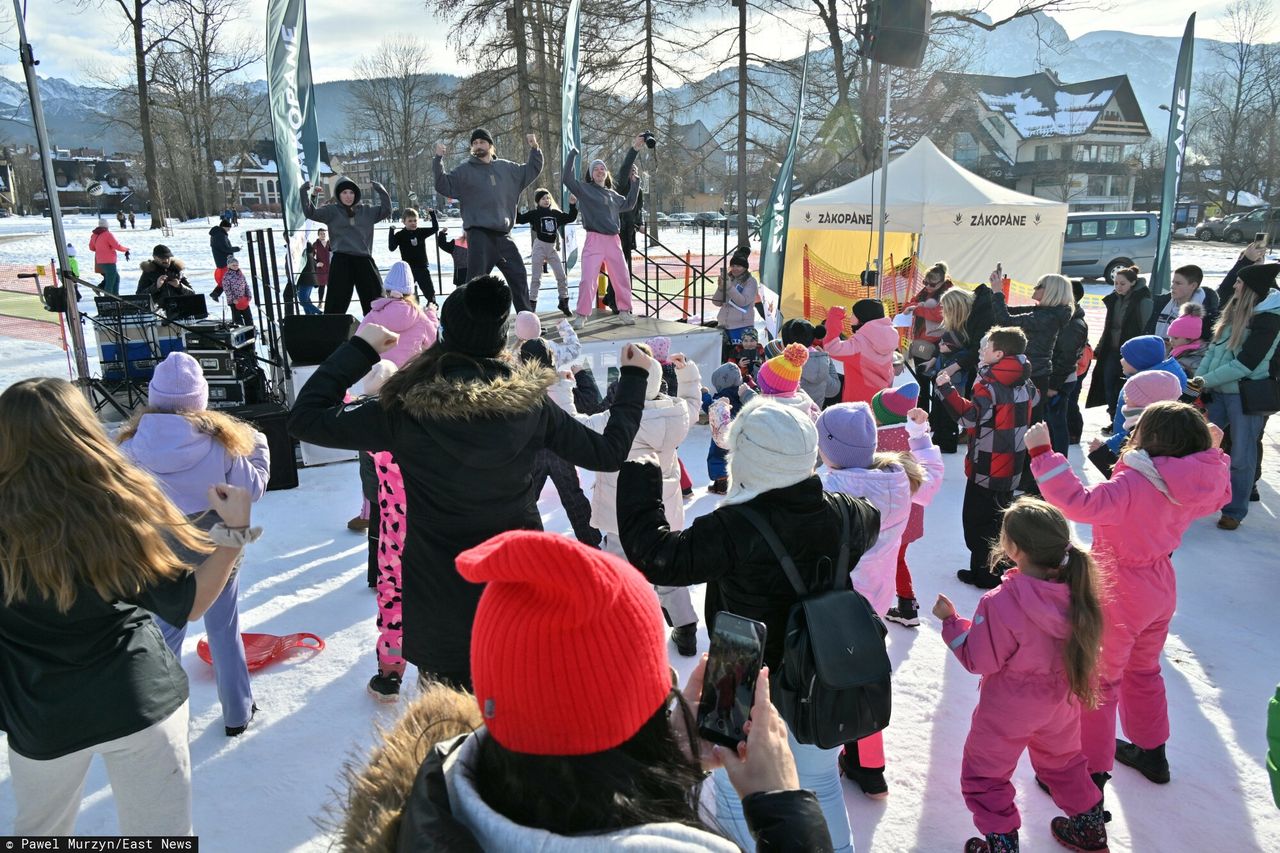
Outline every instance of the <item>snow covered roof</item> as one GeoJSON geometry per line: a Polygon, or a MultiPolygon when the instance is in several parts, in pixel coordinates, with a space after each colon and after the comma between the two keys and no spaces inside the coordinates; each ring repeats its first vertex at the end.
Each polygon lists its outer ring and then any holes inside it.
{"type": "Polygon", "coordinates": [[[1227,199],[1238,206],[1251,208],[1256,207],[1262,207],[1268,204],[1264,199],[1253,193],[1243,190],[1227,192],[1227,199]]]}
{"type": "Polygon", "coordinates": [[[1054,75],[1044,72],[1018,77],[943,73],[937,75],[948,87],[970,89],[985,108],[1004,116],[1023,139],[1081,135],[1090,131],[1102,115],[1103,111],[1114,99],[1124,121],[1141,123],[1146,131],[1145,121],[1126,75],[1072,83],[1062,83],[1054,75]]]}

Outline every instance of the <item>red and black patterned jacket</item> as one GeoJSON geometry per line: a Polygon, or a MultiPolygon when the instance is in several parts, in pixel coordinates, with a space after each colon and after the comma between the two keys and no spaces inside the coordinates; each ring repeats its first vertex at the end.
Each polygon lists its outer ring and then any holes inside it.
{"type": "Polygon", "coordinates": [[[938,387],[948,408],[969,436],[965,466],[966,476],[979,486],[995,491],[1009,491],[1015,488],[1023,469],[1026,450],[1025,433],[1031,422],[1032,409],[1038,400],[1038,392],[1030,378],[1031,368],[1025,355],[1007,356],[995,365],[980,365],[971,400],[965,400],[949,382],[938,387]]]}

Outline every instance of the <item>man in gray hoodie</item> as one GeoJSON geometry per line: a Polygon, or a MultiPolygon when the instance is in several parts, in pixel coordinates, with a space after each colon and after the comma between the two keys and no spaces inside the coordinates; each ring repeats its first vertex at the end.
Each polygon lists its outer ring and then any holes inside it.
{"type": "Polygon", "coordinates": [[[471,134],[469,158],[450,172],[444,171],[443,158],[447,148],[437,143],[432,164],[435,188],[440,193],[459,202],[468,242],[469,256],[468,273],[472,278],[487,275],[497,266],[509,286],[515,311],[533,311],[528,292],[527,274],[522,254],[509,235],[515,220],[520,193],[535,182],[543,167],[543,156],[534,133],[525,136],[531,150],[525,165],[496,158],[492,138],[486,129],[478,128],[471,134]]]}

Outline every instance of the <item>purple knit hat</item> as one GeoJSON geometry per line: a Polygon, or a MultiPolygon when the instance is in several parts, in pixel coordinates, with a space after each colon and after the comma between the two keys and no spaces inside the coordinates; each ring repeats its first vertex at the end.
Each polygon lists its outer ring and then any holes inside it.
{"type": "Polygon", "coordinates": [[[876,421],[870,406],[863,401],[830,406],[822,412],[816,423],[819,451],[830,467],[837,469],[866,468],[870,466],[877,448],[877,430],[876,421]]]}
{"type": "Polygon", "coordinates": [[[192,357],[183,352],[172,352],[156,367],[148,388],[148,405],[153,408],[170,412],[189,411],[200,411],[207,408],[208,398],[208,386],[198,362],[192,357]]]}

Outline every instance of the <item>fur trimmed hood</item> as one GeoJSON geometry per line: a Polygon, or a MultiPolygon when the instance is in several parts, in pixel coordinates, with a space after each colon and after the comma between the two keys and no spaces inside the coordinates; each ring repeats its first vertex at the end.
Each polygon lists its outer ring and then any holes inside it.
{"type": "Polygon", "coordinates": [[[185,264],[180,260],[176,258],[171,258],[168,264],[162,267],[156,264],[153,259],[148,259],[141,262],[139,266],[141,271],[145,273],[150,272],[157,272],[162,270],[169,271],[175,271],[180,274],[185,271],[185,264]]]}
{"type": "Polygon", "coordinates": [[[405,411],[419,421],[463,421],[526,414],[540,408],[546,403],[548,390],[558,381],[555,372],[534,361],[516,366],[493,358],[469,363],[463,362],[455,367],[446,366],[439,378],[416,385],[401,397],[405,411]]]}
{"type": "Polygon", "coordinates": [[[335,809],[342,850],[357,853],[396,850],[403,811],[422,763],[435,744],[478,729],[483,723],[474,697],[436,684],[410,703],[392,728],[384,732],[363,766],[350,759],[344,766],[344,787],[342,799],[335,809]]]}

